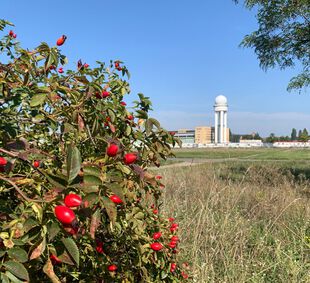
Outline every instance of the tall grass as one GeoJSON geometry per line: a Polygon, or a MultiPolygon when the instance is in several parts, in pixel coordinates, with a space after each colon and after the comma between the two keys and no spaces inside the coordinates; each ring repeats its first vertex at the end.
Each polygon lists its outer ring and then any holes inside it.
{"type": "Polygon", "coordinates": [[[215,282],[310,282],[310,213],[309,182],[305,180],[297,182],[293,176],[288,171],[284,174],[282,169],[272,165],[261,165],[222,163],[224,164],[208,164],[185,167],[165,168],[161,173],[165,179],[166,189],[163,206],[168,215],[176,216],[180,224],[183,252],[192,264],[194,282],[204,283],[215,282]]]}

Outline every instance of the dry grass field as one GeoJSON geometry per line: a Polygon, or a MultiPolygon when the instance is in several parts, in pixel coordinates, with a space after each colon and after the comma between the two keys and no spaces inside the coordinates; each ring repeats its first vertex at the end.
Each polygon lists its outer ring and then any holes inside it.
{"type": "Polygon", "coordinates": [[[264,162],[230,161],[195,165],[184,167],[165,167],[159,171],[166,185],[163,208],[169,215],[176,217],[180,225],[180,233],[182,240],[182,252],[191,263],[192,267],[193,282],[205,283],[210,282],[286,282],[290,283],[310,282],[310,183],[309,178],[310,164],[305,163],[298,169],[294,163],[283,166],[279,163],[264,162]]]}

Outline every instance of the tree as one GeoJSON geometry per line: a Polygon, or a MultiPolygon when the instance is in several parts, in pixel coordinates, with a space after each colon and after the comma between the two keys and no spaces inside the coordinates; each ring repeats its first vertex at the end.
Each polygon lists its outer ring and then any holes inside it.
{"type": "Polygon", "coordinates": [[[307,142],[309,139],[309,137],[308,132],[306,128],[304,128],[299,137],[299,140],[303,142],[307,142]]]}
{"type": "Polygon", "coordinates": [[[298,140],[300,140],[302,135],[302,131],[300,129],[298,132],[298,140]]]}
{"type": "Polygon", "coordinates": [[[295,141],[297,138],[297,132],[295,128],[293,128],[291,134],[291,141],[295,141]]]}
{"type": "Polygon", "coordinates": [[[266,142],[271,143],[278,141],[279,139],[280,138],[276,137],[274,133],[272,133],[269,135],[270,136],[266,138],[266,142]]]}
{"type": "MultiPolygon", "coordinates": [[[[130,112],[122,98],[130,92],[128,83],[124,77],[130,73],[121,61],[112,61],[107,65],[101,61],[93,68],[79,60],[76,70],[64,70],[67,60],[58,47],[42,43],[33,50],[21,48],[16,41],[14,32],[10,31],[0,41],[1,60],[0,67],[0,114],[0,257],[1,261],[0,282],[87,282],[178,282],[189,276],[180,269],[178,250],[177,222],[162,213],[160,196],[164,187],[160,176],[156,176],[149,171],[149,166],[160,166],[160,161],[171,154],[171,146],[178,141],[160,126],[159,122],[149,116],[151,101],[141,93],[130,112]]],[[[0,19],[0,31],[11,23],[0,19]]],[[[63,36],[56,42],[61,46],[67,38],[63,36]]]]}
{"type": "MultiPolygon", "coordinates": [[[[302,69],[301,73],[291,79],[288,85],[288,90],[307,88],[310,83],[310,17],[309,0],[244,0],[245,7],[249,9],[257,8],[258,29],[250,34],[245,36],[240,46],[254,48],[256,54],[260,62],[260,65],[264,70],[278,66],[282,69],[289,67],[294,67],[296,64],[301,65],[302,69]]],[[[241,2],[237,0],[233,2],[241,2]]]]}

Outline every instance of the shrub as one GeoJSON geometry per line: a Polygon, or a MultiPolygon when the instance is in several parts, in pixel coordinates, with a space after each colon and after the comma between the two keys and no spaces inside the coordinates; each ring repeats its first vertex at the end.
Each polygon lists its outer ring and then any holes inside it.
{"type": "MultiPolygon", "coordinates": [[[[0,68],[0,206],[0,228],[0,272],[1,282],[44,282],[49,280],[56,282],[179,282],[187,277],[177,263],[177,241],[170,240],[177,232],[178,225],[160,213],[161,180],[147,171],[150,165],[160,166],[160,161],[171,154],[170,147],[178,141],[161,127],[158,121],[149,117],[152,102],[141,93],[130,112],[122,98],[131,91],[125,77],[130,75],[122,61],[111,61],[109,65],[99,61],[94,69],[79,59],[76,70],[66,70],[67,59],[58,48],[65,43],[66,37],[62,36],[57,41],[57,46],[50,47],[47,43],[42,43],[34,50],[22,49],[15,39],[16,35],[12,30],[0,40],[1,59],[0,68]]],[[[4,31],[10,23],[1,19],[0,30],[4,31]]]]}

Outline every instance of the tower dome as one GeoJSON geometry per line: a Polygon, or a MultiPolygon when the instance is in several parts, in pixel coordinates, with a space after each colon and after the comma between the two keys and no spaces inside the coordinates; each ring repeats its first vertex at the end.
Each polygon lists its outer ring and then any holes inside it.
{"type": "Polygon", "coordinates": [[[227,98],[225,96],[221,95],[220,95],[216,97],[215,100],[215,104],[216,106],[221,105],[225,105],[226,107],[227,103],[227,98]]]}

